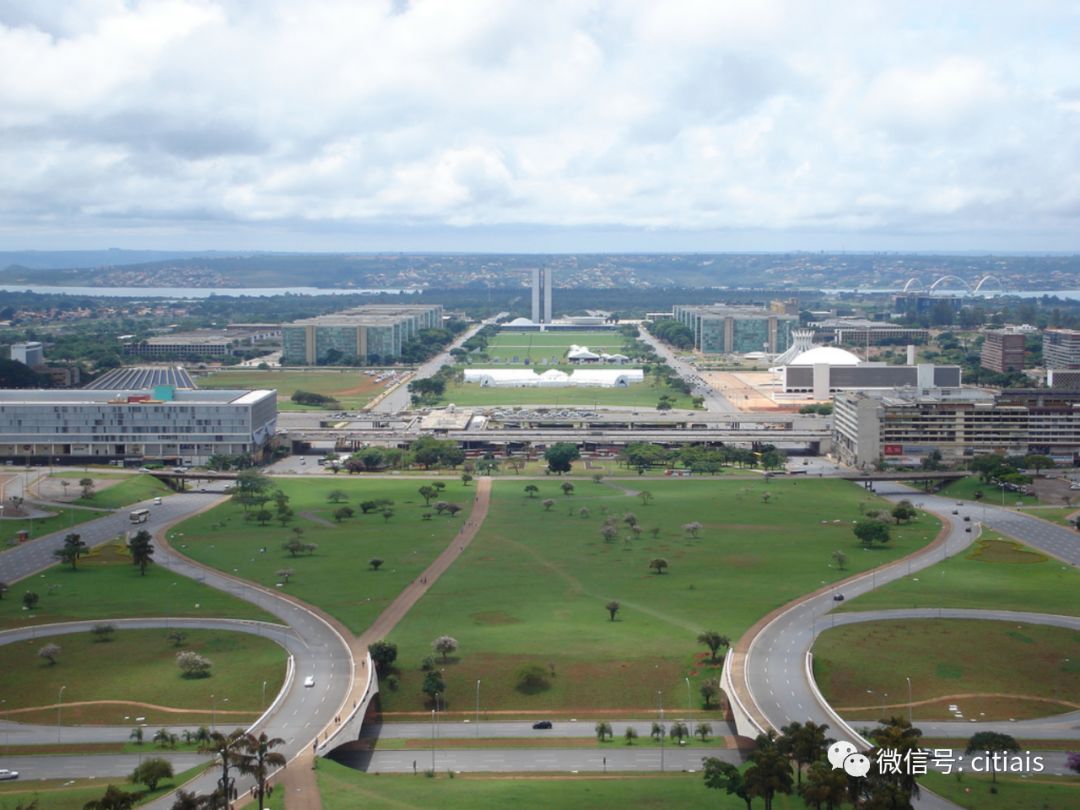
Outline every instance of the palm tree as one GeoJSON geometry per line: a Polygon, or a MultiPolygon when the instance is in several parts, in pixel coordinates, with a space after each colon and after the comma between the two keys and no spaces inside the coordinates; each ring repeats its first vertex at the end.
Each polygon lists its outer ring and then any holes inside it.
{"type": "Polygon", "coordinates": [[[807,773],[807,781],[798,788],[798,793],[803,800],[817,810],[821,810],[823,804],[829,810],[834,810],[842,805],[846,799],[848,787],[848,778],[842,769],[834,769],[824,762],[814,762],[810,767],[807,773]]]}
{"type": "Polygon", "coordinates": [[[255,777],[257,790],[258,807],[263,808],[267,778],[275,770],[285,766],[287,761],[285,755],[270,750],[284,744],[285,740],[281,738],[269,738],[264,731],[257,736],[247,733],[239,740],[239,747],[243,754],[237,765],[241,772],[255,777]]]}
{"type": "MultiPolygon", "coordinates": [[[[218,790],[215,795],[220,794],[219,799],[224,798],[225,802],[224,806],[228,807],[228,798],[232,790],[231,768],[239,768],[244,756],[240,749],[240,744],[245,735],[242,729],[236,729],[227,734],[212,731],[205,742],[200,747],[200,752],[216,754],[221,760],[222,776],[218,783],[218,790]]],[[[210,806],[217,807],[217,801],[210,806]]]]}
{"type": "Polygon", "coordinates": [[[144,529],[138,531],[134,537],[129,541],[128,548],[132,559],[132,563],[140,568],[140,575],[145,576],[146,569],[151,562],[155,550],[152,543],[152,537],[150,533],[144,529]]]}
{"type": "Polygon", "coordinates": [[[610,723],[603,721],[598,721],[595,726],[595,731],[600,742],[604,742],[611,737],[613,732],[610,723]]]}
{"type": "MultiPolygon", "coordinates": [[[[750,756],[752,764],[744,773],[744,779],[748,795],[762,797],[766,810],[772,810],[775,793],[791,794],[793,783],[791,769],[786,756],[772,743],[766,747],[761,747],[750,756]]],[[[765,736],[759,735],[759,741],[765,736]]]]}
{"type": "Polygon", "coordinates": [[[698,635],[697,642],[710,648],[711,654],[711,662],[715,663],[717,660],[717,653],[720,647],[730,647],[730,638],[713,630],[707,630],[698,635]]]}
{"type": "Polygon", "coordinates": [[[85,553],[89,551],[89,547],[81,540],[81,536],[77,533],[68,533],[64,539],[64,544],[61,548],[54,550],[54,555],[63,562],[69,562],[75,571],[77,567],[77,560],[85,553]]]}

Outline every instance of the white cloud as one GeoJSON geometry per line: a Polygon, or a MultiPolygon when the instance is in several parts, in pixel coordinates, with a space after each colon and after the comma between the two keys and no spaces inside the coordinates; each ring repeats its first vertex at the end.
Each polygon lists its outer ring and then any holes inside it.
{"type": "Polygon", "coordinates": [[[1046,235],[1076,246],[1075,190],[1080,141],[1077,119],[1077,19],[1066,4],[1011,5],[866,2],[851,6],[821,2],[718,3],[704,0],[602,2],[509,0],[380,1],[90,0],[71,4],[8,3],[0,7],[0,240],[19,247],[97,230],[112,239],[170,232],[221,240],[230,228],[272,228],[303,249],[314,228],[341,232],[404,226],[475,230],[480,250],[485,228],[647,229],[651,232],[762,233],[762,249],[780,240],[862,233],[885,241],[950,228],[978,247],[987,234],[1046,235]]]}

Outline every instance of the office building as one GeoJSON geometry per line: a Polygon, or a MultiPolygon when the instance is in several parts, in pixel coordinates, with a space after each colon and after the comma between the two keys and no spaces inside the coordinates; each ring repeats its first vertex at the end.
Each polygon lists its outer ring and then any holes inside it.
{"type": "Polygon", "coordinates": [[[1049,369],[1071,369],[1080,368],[1080,331],[1068,329],[1048,329],[1043,332],[1043,362],[1045,367],[1049,369]]]}
{"type": "Polygon", "coordinates": [[[532,273],[532,323],[549,323],[553,320],[552,313],[552,279],[553,271],[548,268],[533,268],[532,273]]]}
{"type": "Polygon", "coordinates": [[[856,346],[922,344],[927,342],[929,333],[927,329],[902,326],[859,318],[827,318],[810,322],[808,326],[815,331],[815,336],[819,339],[831,339],[835,344],[856,346]]]}
{"type": "Polygon", "coordinates": [[[1076,463],[1080,458],[1080,391],[1033,389],[1009,390],[996,394],[978,388],[914,388],[885,391],[840,392],[834,399],[833,428],[833,451],[842,462],[865,469],[879,462],[915,467],[936,450],[947,463],[958,463],[977,455],[992,453],[1008,455],[1045,454],[1060,463],[1076,463]]]}
{"type": "Polygon", "coordinates": [[[259,454],[266,448],[276,429],[276,391],[270,390],[178,390],[169,385],[148,389],[122,391],[74,390],[0,390],[0,458],[23,463],[55,461],[89,463],[118,460],[137,465],[149,460],[185,464],[203,464],[213,455],[259,454]]]}
{"type": "Polygon", "coordinates": [[[396,361],[401,354],[403,345],[421,330],[442,327],[442,307],[437,305],[366,305],[335,313],[301,320],[282,326],[283,365],[311,365],[343,362],[359,364],[375,364],[396,361]]]}
{"type": "Polygon", "coordinates": [[[1004,373],[1023,370],[1025,355],[1025,335],[1021,332],[1005,329],[990,330],[985,333],[980,359],[980,367],[999,373],[1004,373]]]}
{"type": "Polygon", "coordinates": [[[10,359],[24,364],[31,368],[42,366],[44,363],[43,344],[34,340],[29,342],[17,343],[11,345],[10,352],[10,359]]]}
{"type": "Polygon", "coordinates": [[[798,317],[773,312],[759,307],[714,304],[710,305],[677,305],[673,307],[674,318],[688,327],[694,335],[694,347],[706,354],[749,354],[756,353],[779,354],[784,352],[792,342],[792,330],[798,326],[798,317]]]}

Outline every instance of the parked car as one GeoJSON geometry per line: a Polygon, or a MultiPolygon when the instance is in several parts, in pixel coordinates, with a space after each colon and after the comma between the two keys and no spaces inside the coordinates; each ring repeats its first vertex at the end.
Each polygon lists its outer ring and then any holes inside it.
{"type": "Polygon", "coordinates": [[[553,725],[551,721],[543,720],[545,721],[539,721],[533,724],[532,728],[535,730],[547,730],[552,729],[553,725]]]}

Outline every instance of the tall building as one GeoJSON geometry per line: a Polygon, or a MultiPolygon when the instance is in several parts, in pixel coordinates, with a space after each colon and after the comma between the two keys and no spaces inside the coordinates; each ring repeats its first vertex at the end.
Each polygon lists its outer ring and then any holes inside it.
{"type": "Polygon", "coordinates": [[[776,354],[784,353],[791,346],[793,330],[798,326],[798,317],[774,313],[766,309],[749,306],[735,306],[723,304],[707,305],[677,305],[673,307],[674,318],[687,326],[693,332],[695,348],[707,354],[747,354],[757,352],[776,354]]]}
{"type": "Polygon", "coordinates": [[[283,365],[312,365],[335,362],[342,360],[359,364],[393,362],[401,355],[403,345],[421,330],[442,327],[442,307],[437,305],[366,305],[335,313],[301,320],[282,326],[283,365]]]}
{"type": "Polygon", "coordinates": [[[549,268],[533,268],[532,273],[532,322],[537,323],[549,323],[553,320],[552,315],[552,279],[553,271],[549,268]]]}
{"type": "Polygon", "coordinates": [[[87,463],[119,459],[137,464],[147,460],[203,465],[212,455],[257,454],[265,448],[275,432],[277,411],[275,390],[178,390],[168,385],[147,389],[116,391],[90,390],[0,390],[0,458],[27,461],[61,460],[87,463]]]}
{"type": "Polygon", "coordinates": [[[1080,331],[1068,329],[1046,329],[1043,334],[1043,356],[1044,366],[1048,369],[1059,369],[1080,368],[1080,331]]]}
{"type": "Polygon", "coordinates": [[[1004,373],[1023,370],[1025,357],[1025,333],[1004,329],[986,331],[981,353],[980,367],[999,373],[1004,373]]]}

